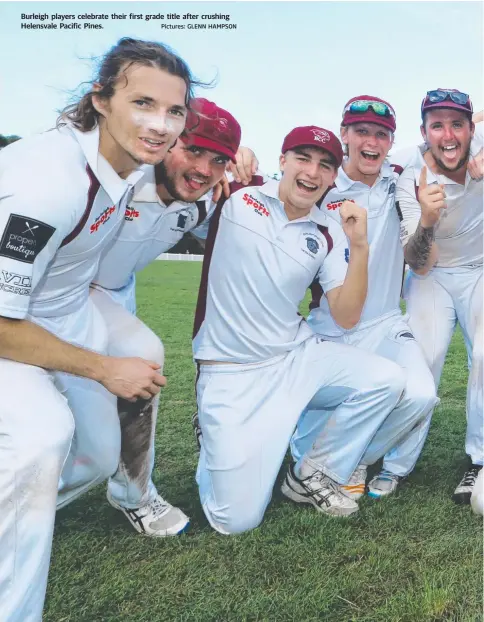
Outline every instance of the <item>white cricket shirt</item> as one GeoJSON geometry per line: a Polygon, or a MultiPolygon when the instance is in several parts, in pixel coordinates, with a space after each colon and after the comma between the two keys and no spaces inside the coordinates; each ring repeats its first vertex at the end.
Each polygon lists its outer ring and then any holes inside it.
{"type": "Polygon", "coordinates": [[[166,252],[182,239],[185,233],[189,232],[201,239],[206,239],[209,219],[215,207],[211,199],[213,191],[211,190],[198,201],[193,203],[174,201],[167,207],[157,195],[154,166],[141,167],[145,174],[142,180],[136,185],[134,195],[125,213],[124,222],[111,243],[103,252],[97,274],[93,283],[107,289],[119,289],[128,285],[132,274],[142,269],[158,257],[161,253],[166,252]]]}
{"type": "MultiPolygon", "coordinates": [[[[403,251],[399,241],[399,216],[395,206],[395,194],[396,186],[402,167],[385,162],[376,181],[371,187],[359,181],[352,181],[340,166],[334,186],[324,197],[320,207],[323,214],[341,224],[339,209],[344,200],[353,201],[363,208],[367,210],[368,220],[369,262],[368,269],[368,292],[359,323],[351,330],[354,331],[392,313],[400,313],[399,306],[404,264],[403,251]]],[[[348,332],[335,323],[331,315],[327,299],[313,287],[312,309],[307,321],[314,332],[332,336],[339,336],[348,332]]]]}
{"type": "MultiPolygon", "coordinates": [[[[418,188],[421,170],[424,164],[427,168],[427,184],[444,184],[445,188],[447,209],[441,210],[440,219],[434,228],[435,240],[438,250],[438,259],[435,267],[451,268],[483,264],[483,182],[473,180],[467,171],[464,186],[455,182],[443,175],[436,175],[430,170],[423,157],[426,147],[422,145],[415,150],[414,159],[401,176],[397,187],[396,200],[402,215],[400,236],[403,247],[407,244],[409,237],[415,233],[421,216],[421,209],[418,200],[418,188]]],[[[476,135],[471,142],[471,156],[475,156],[482,147],[482,122],[476,125],[476,135]]]]}
{"type": "Polygon", "coordinates": [[[0,151],[0,315],[12,318],[34,318],[63,316],[79,309],[88,298],[89,284],[94,277],[102,249],[109,243],[123,219],[127,201],[134,185],[143,174],[135,170],[126,181],[121,179],[110,165],[98,152],[99,129],[84,133],[69,126],[64,126],[27,139],[23,139],[0,151]]]}
{"type": "Polygon", "coordinates": [[[217,208],[211,222],[206,248],[195,321],[193,349],[195,359],[244,363],[263,361],[292,350],[314,334],[297,310],[309,285],[316,279],[325,292],[343,284],[347,268],[347,242],[341,227],[315,207],[309,217],[289,221],[278,197],[279,182],[271,180],[262,185],[246,187],[234,191],[230,199],[217,208]]]}

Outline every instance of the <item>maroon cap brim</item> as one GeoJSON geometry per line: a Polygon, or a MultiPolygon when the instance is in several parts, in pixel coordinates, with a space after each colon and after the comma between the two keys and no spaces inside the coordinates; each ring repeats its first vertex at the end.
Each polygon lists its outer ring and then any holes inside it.
{"type": "Polygon", "coordinates": [[[373,123],[384,127],[388,129],[393,132],[397,131],[396,130],[396,124],[391,122],[389,117],[385,117],[373,114],[371,116],[367,113],[358,114],[350,113],[349,112],[345,114],[343,121],[344,126],[351,125],[357,123],[373,123]]]}
{"type": "Polygon", "coordinates": [[[422,114],[429,110],[434,109],[444,108],[455,109],[463,112],[472,117],[473,112],[468,108],[461,104],[457,104],[451,100],[445,100],[441,102],[430,103],[424,106],[422,110],[422,114]]]}
{"type": "Polygon", "coordinates": [[[185,143],[194,145],[198,147],[207,149],[221,154],[229,157],[232,162],[236,164],[236,154],[230,148],[215,141],[210,140],[204,137],[200,136],[193,132],[190,132],[186,137],[180,136],[181,140],[185,143]]]}

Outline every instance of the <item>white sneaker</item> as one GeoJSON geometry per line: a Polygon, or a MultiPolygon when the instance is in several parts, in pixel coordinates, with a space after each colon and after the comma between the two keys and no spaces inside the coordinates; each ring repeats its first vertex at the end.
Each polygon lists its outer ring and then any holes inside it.
{"type": "Polygon", "coordinates": [[[316,471],[305,479],[301,479],[296,476],[292,463],[289,468],[281,488],[282,493],[287,497],[297,503],[307,503],[312,505],[320,512],[333,516],[348,516],[358,511],[358,504],[347,496],[341,492],[339,484],[320,471],[316,471]]]}
{"type": "Polygon", "coordinates": [[[361,465],[355,469],[347,484],[340,486],[342,493],[352,499],[356,501],[360,499],[364,495],[365,491],[366,480],[367,474],[367,466],[361,465]]]}
{"type": "Polygon", "coordinates": [[[108,502],[116,509],[122,511],[132,525],[139,533],[154,537],[159,537],[174,536],[182,533],[188,529],[189,525],[189,518],[178,508],[173,506],[163,499],[159,494],[149,503],[139,508],[133,509],[124,508],[115,502],[108,491],[107,496],[108,502]]]}
{"type": "Polygon", "coordinates": [[[370,481],[368,487],[368,496],[375,498],[380,498],[392,494],[396,489],[400,481],[401,477],[383,469],[379,474],[373,477],[370,481]]]}

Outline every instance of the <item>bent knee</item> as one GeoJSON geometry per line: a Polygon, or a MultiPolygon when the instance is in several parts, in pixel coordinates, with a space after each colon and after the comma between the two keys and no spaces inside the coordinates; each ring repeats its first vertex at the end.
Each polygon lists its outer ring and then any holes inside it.
{"type": "Polygon", "coordinates": [[[165,356],[163,342],[152,332],[150,335],[145,337],[139,345],[140,349],[136,356],[158,363],[163,370],[165,356]]]}
{"type": "Polygon", "coordinates": [[[215,530],[224,535],[234,535],[246,532],[256,528],[261,524],[263,518],[264,512],[259,509],[255,509],[251,511],[243,510],[239,507],[233,509],[229,508],[224,512],[211,512],[205,504],[203,509],[210,524],[215,530]]]}
{"type": "Polygon", "coordinates": [[[380,384],[388,388],[389,392],[394,395],[399,396],[403,395],[406,385],[406,378],[405,373],[402,367],[392,361],[386,359],[384,365],[379,369],[378,380],[380,384]]]}

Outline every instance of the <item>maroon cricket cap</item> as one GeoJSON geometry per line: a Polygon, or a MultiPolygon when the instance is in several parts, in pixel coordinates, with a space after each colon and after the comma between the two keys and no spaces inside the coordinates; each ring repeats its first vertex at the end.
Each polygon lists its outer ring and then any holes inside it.
{"type": "Polygon", "coordinates": [[[320,148],[330,153],[335,159],[338,167],[341,166],[343,158],[343,150],[340,142],[333,132],[316,126],[302,126],[294,129],[285,137],[281,151],[283,154],[287,151],[299,147],[307,146],[320,148]]]}
{"type": "Polygon", "coordinates": [[[214,103],[202,98],[193,98],[191,102],[185,126],[185,131],[180,137],[183,142],[220,153],[227,156],[234,162],[241,138],[241,127],[234,117],[227,111],[219,107],[214,103]]]}
{"type": "Polygon", "coordinates": [[[345,126],[361,122],[374,123],[385,127],[393,132],[396,130],[396,116],[393,107],[387,102],[377,97],[366,95],[363,95],[354,97],[345,104],[343,111],[342,125],[345,126]],[[361,102],[373,102],[382,104],[386,106],[391,113],[388,115],[378,115],[370,105],[366,111],[350,111],[350,107],[353,102],[361,102]]]}
{"type": "Polygon", "coordinates": [[[422,101],[421,108],[422,120],[425,112],[428,110],[438,108],[447,108],[456,109],[465,112],[470,118],[472,117],[473,109],[472,103],[468,95],[465,94],[456,89],[443,89],[439,88],[432,91],[428,91],[425,97],[422,101]],[[432,101],[432,94],[440,92],[444,94],[449,93],[456,93],[462,96],[462,101],[467,100],[465,103],[460,103],[456,102],[449,96],[442,100],[438,101],[432,101]]]}

